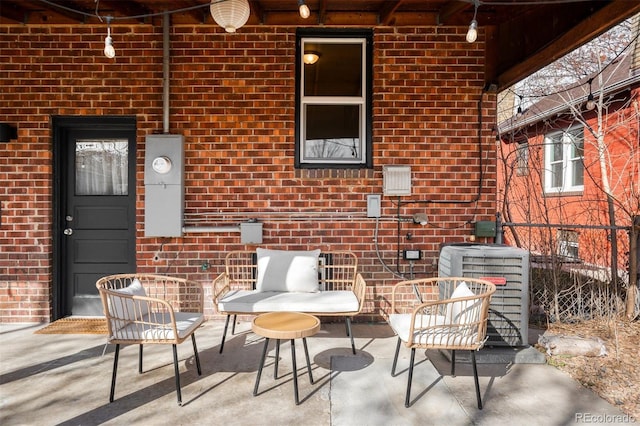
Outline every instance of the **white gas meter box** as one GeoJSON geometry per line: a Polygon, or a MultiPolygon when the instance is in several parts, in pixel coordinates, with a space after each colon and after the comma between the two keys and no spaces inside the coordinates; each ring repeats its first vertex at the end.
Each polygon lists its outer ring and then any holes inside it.
{"type": "Polygon", "coordinates": [[[167,237],[182,236],[184,208],[184,140],[182,135],[166,135],[148,135],[146,140],[144,180],[145,186],[145,237],[167,237]]]}

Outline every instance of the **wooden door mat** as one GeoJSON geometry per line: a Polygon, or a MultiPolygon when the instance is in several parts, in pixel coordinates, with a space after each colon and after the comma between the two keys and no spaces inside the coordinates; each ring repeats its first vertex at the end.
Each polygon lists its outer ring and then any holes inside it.
{"type": "Polygon", "coordinates": [[[106,318],[86,318],[68,317],[56,321],[34,332],[36,334],[108,334],[107,327],[106,318]]]}

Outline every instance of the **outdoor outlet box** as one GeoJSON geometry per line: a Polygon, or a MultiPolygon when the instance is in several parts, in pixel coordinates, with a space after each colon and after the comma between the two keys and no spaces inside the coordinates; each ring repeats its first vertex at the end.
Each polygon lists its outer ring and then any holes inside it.
{"type": "Polygon", "coordinates": [[[240,224],[241,240],[241,244],[262,244],[262,223],[258,222],[245,222],[240,224]]]}
{"type": "Polygon", "coordinates": [[[496,237],[496,225],[494,221],[479,221],[475,223],[475,228],[474,235],[477,237],[496,237]]]}
{"type": "Polygon", "coordinates": [[[421,258],[421,252],[422,251],[418,250],[408,249],[410,250],[404,250],[403,253],[403,258],[406,260],[420,260],[421,258]]]}
{"type": "Polygon", "coordinates": [[[381,217],[381,195],[377,194],[368,194],[367,197],[367,217],[372,218],[377,218],[381,217]]]}

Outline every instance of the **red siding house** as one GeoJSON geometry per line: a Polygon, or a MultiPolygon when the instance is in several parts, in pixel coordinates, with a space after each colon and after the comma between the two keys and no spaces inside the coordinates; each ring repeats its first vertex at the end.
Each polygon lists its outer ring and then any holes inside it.
{"type": "Polygon", "coordinates": [[[609,65],[598,74],[565,92],[553,94],[532,105],[522,113],[501,123],[499,131],[501,140],[498,170],[499,203],[505,226],[505,238],[509,243],[519,245],[544,258],[553,254],[572,268],[605,282],[611,280],[611,268],[628,283],[630,239],[629,231],[640,210],[640,70],[637,42],[634,52],[609,65]],[[589,104],[591,93],[595,105],[589,104]]]}

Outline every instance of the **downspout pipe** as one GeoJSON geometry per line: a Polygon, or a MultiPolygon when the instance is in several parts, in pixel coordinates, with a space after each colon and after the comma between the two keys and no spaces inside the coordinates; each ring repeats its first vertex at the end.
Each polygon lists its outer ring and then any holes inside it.
{"type": "Polygon", "coordinates": [[[163,17],[163,134],[169,134],[170,92],[170,39],[169,35],[170,23],[170,14],[165,10],[163,17]]]}

